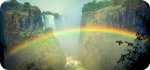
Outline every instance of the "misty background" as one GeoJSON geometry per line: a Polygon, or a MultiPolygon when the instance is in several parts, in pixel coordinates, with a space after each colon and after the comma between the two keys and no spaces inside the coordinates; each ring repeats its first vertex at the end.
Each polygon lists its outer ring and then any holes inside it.
{"type": "MultiPolygon", "coordinates": [[[[62,17],[63,20],[62,25],[62,30],[64,29],[68,29],[73,27],[78,28],[80,28],[81,19],[82,13],[82,9],[84,5],[85,4],[94,0],[41,0],[43,1],[39,0],[16,0],[21,3],[28,2],[32,4],[33,5],[38,6],[41,10],[42,11],[49,11],[55,13],[59,13],[62,17]]],[[[77,33],[73,33],[69,35],[61,37],[56,36],[56,37],[58,40],[60,45],[63,49],[67,56],[68,55],[76,55],[78,54],[78,50],[79,44],[78,42],[80,33],[79,32],[77,33]]],[[[95,0],[98,1],[102,1],[100,0],[95,0]]],[[[54,32],[56,32],[55,29],[54,32]]]]}

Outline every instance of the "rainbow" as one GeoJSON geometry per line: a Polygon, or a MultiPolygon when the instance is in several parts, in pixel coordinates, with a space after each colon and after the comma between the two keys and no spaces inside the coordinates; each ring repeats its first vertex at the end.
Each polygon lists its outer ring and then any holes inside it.
{"type": "Polygon", "coordinates": [[[19,51],[20,51],[27,48],[33,44],[34,44],[39,41],[44,41],[46,39],[50,39],[51,40],[50,41],[54,41],[52,40],[51,39],[51,37],[54,37],[54,35],[57,36],[62,36],[63,37],[72,33],[79,32],[100,32],[109,33],[122,35],[134,38],[136,38],[136,33],[134,32],[132,32],[126,29],[122,29],[109,27],[99,26],[85,26],[87,27],[75,28],[71,28],[62,30],[54,33],[48,32],[40,34],[36,37],[31,39],[25,40],[27,41],[20,42],[20,44],[15,46],[12,48],[8,48],[8,52],[6,52],[6,56],[8,56],[8,57],[18,52],[19,51]]]}

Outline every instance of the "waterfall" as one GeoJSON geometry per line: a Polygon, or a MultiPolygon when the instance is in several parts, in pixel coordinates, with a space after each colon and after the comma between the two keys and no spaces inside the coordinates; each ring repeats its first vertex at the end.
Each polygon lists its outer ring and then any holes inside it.
{"type": "Polygon", "coordinates": [[[66,19],[63,15],[55,14],[44,14],[46,15],[42,15],[42,20],[44,25],[43,30],[48,29],[46,28],[50,28],[54,30],[52,31],[61,30],[62,28],[66,28],[65,27],[66,22],[67,24],[66,19]]]}
{"type": "Polygon", "coordinates": [[[42,19],[42,20],[44,24],[44,28],[42,29],[46,30],[47,28],[51,28],[53,30],[54,34],[54,35],[58,40],[60,45],[66,54],[69,55],[77,56],[78,52],[78,48],[79,44],[78,46],[79,33],[70,33],[69,36],[62,37],[60,36],[55,36],[55,32],[59,31],[57,32],[64,30],[68,28],[71,28],[72,24],[73,23],[69,21],[71,20],[66,20],[68,19],[66,18],[71,19],[66,16],[62,15],[61,15],[57,13],[55,13],[45,12],[44,14],[43,12],[42,19]]]}
{"type": "Polygon", "coordinates": [[[43,28],[44,30],[48,28],[52,28],[54,31],[56,29],[55,20],[55,19],[53,15],[43,15],[42,19],[44,26],[43,28]]]}
{"type": "Polygon", "coordinates": [[[66,19],[63,15],[59,15],[55,16],[55,18],[56,30],[60,30],[64,28],[65,28],[65,26],[66,22],[67,24],[66,19]]]}

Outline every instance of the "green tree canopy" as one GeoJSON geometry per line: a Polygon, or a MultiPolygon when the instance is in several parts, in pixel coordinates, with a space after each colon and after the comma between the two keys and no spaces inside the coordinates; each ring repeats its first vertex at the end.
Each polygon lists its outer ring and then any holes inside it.
{"type": "Polygon", "coordinates": [[[29,2],[25,2],[24,5],[24,7],[28,8],[31,7],[30,3],[29,2]]]}

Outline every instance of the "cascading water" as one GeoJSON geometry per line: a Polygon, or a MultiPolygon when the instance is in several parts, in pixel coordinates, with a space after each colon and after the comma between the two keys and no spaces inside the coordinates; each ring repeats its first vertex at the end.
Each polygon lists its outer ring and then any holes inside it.
{"type": "MultiPolygon", "coordinates": [[[[73,58],[76,57],[78,53],[77,54],[78,50],[77,52],[78,48],[78,35],[80,34],[76,33],[72,33],[74,34],[69,34],[69,36],[62,37],[56,36],[56,37],[58,40],[60,45],[64,51],[66,55],[66,69],[69,70],[73,70],[71,69],[76,70],[85,70],[80,62],[81,61],[79,61],[73,58]]],[[[52,29],[55,35],[55,32],[60,31],[69,27],[68,25],[67,27],[68,23],[67,20],[65,16],[56,14],[51,14],[53,15],[43,15],[42,20],[44,23],[44,28],[42,29],[46,30],[48,28],[52,28],[52,29]]]]}
{"type": "Polygon", "coordinates": [[[63,27],[63,23],[67,23],[65,22],[65,18],[61,15],[57,15],[53,18],[55,18],[54,21],[55,21],[56,29],[57,30],[61,30],[63,27]]]}
{"type": "Polygon", "coordinates": [[[63,15],[55,14],[47,14],[42,16],[42,20],[44,23],[44,25],[43,29],[46,30],[44,29],[49,28],[53,29],[54,32],[58,31],[64,28],[65,28],[65,24],[67,23],[66,19],[63,15]]]}
{"type": "Polygon", "coordinates": [[[56,30],[55,19],[53,15],[43,15],[42,19],[43,17],[44,27],[43,28],[44,30],[48,28],[52,28],[54,32],[55,28],[56,30]]]}

